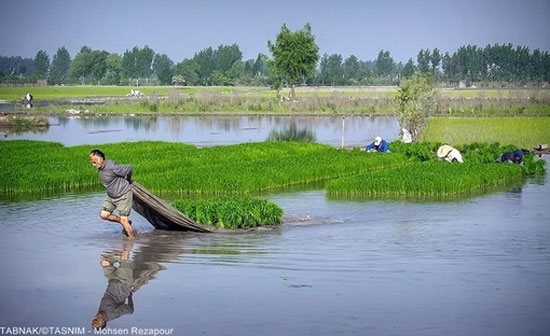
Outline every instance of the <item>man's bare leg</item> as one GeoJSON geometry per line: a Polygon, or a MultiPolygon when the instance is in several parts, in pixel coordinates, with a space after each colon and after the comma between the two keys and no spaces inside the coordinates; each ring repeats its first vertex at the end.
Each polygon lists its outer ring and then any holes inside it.
{"type": "Polygon", "coordinates": [[[120,216],[120,224],[122,225],[126,232],[129,238],[135,238],[135,234],[133,229],[127,216],[120,216]]]}
{"type": "Polygon", "coordinates": [[[135,236],[133,229],[129,220],[127,216],[118,216],[107,211],[102,210],[100,213],[100,217],[101,219],[113,222],[119,223],[123,227],[127,234],[129,238],[134,238],[135,236]]]}

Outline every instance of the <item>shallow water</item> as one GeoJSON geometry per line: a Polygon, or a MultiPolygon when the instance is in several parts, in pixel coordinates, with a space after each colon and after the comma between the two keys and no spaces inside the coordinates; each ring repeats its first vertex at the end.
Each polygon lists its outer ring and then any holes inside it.
{"type": "Polygon", "coordinates": [[[520,188],[449,202],[366,201],[330,200],[321,190],[297,191],[266,196],[286,210],[285,224],[277,228],[238,234],[191,234],[155,231],[137,214],[132,215],[139,237],[132,243],[121,236],[119,226],[102,222],[96,215],[104,193],[72,194],[38,201],[0,202],[0,321],[0,326],[72,326],[88,328],[108,284],[99,262],[103,254],[119,258],[123,249],[130,251],[134,280],[140,288],[133,294],[134,312],[107,323],[110,328],[174,328],[174,335],[337,335],[547,335],[550,329],[550,219],[548,208],[550,186],[548,174],[544,179],[532,179],[520,188]]]}
{"type": "MultiPolygon", "coordinates": [[[[265,141],[272,131],[279,132],[287,130],[294,126],[299,130],[306,130],[314,135],[317,142],[340,146],[342,142],[342,116],[336,116],[159,116],[155,117],[135,116],[110,116],[106,117],[50,117],[48,122],[52,125],[47,131],[38,133],[29,131],[17,134],[5,134],[1,138],[6,140],[19,139],[28,139],[60,142],[66,145],[95,144],[126,141],[151,140],[191,143],[200,146],[208,146],[265,141]]],[[[361,116],[346,116],[344,126],[344,146],[365,145],[379,135],[390,141],[395,140],[399,131],[399,125],[394,117],[379,116],[375,117],[361,116]]]]}

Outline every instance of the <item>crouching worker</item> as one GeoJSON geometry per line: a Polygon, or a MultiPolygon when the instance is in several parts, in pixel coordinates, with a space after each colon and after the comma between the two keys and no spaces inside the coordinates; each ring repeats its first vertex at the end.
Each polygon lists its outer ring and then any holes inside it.
{"type": "Polygon", "coordinates": [[[125,234],[130,238],[134,238],[135,234],[131,225],[131,222],[128,217],[132,208],[133,200],[133,195],[131,187],[131,177],[133,170],[132,166],[128,165],[121,165],[105,158],[104,153],[97,149],[93,149],[90,153],[89,157],[92,165],[98,169],[98,174],[101,181],[107,191],[107,196],[102,206],[100,213],[100,218],[109,221],[119,223],[123,228],[125,234]],[[114,209],[118,209],[120,216],[113,214],[114,209]]]}
{"type": "Polygon", "coordinates": [[[405,128],[402,128],[399,133],[398,136],[398,138],[401,142],[406,143],[411,143],[412,141],[412,136],[410,132],[405,128]]]}
{"type": "Polygon", "coordinates": [[[437,154],[438,158],[439,158],[448,162],[456,162],[463,163],[463,159],[461,153],[456,149],[449,145],[443,145],[438,148],[437,154]]]}
{"type": "Polygon", "coordinates": [[[523,162],[523,154],[524,154],[522,150],[519,149],[511,152],[506,152],[500,155],[500,156],[497,160],[497,162],[504,162],[520,164],[523,162]]]}
{"type": "Polygon", "coordinates": [[[366,146],[365,150],[369,152],[381,152],[385,153],[390,152],[390,149],[388,143],[379,136],[377,136],[374,141],[370,144],[366,146]]]}

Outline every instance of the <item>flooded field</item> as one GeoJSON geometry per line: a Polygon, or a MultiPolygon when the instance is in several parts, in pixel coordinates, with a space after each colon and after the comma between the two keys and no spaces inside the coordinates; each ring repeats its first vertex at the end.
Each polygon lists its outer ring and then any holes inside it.
{"type": "Polygon", "coordinates": [[[48,117],[51,126],[46,130],[15,132],[7,132],[1,138],[5,140],[20,139],[29,139],[59,142],[66,145],[97,144],[113,142],[147,140],[153,140],[190,143],[199,146],[208,146],[265,141],[272,132],[284,132],[293,129],[309,132],[318,142],[341,147],[343,134],[345,146],[365,145],[379,135],[390,141],[397,139],[399,125],[394,117],[346,116],[343,124],[341,116],[226,116],[161,116],[155,117],[133,116],[110,116],[108,117],[48,117]]]}
{"type": "Polygon", "coordinates": [[[0,296],[0,326],[68,326],[89,328],[110,283],[100,261],[104,259],[112,261],[116,267],[129,269],[124,278],[134,286],[132,309],[107,324],[108,328],[174,328],[174,335],[337,335],[547,335],[550,328],[550,215],[547,210],[550,186],[548,176],[530,179],[522,187],[449,202],[381,201],[348,201],[328,199],[322,190],[301,190],[264,196],[280,205],[286,212],[285,222],[281,227],[238,234],[192,234],[156,231],[137,214],[131,215],[140,236],[132,242],[122,237],[119,226],[103,223],[97,215],[104,193],[71,194],[37,201],[0,201],[0,296]]]}

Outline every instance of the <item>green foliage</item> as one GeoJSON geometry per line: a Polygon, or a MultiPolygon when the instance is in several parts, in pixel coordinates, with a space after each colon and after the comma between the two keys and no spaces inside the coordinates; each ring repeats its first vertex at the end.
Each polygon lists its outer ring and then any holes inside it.
{"type": "MultiPolygon", "coordinates": [[[[519,149],[513,145],[501,145],[498,143],[483,143],[475,142],[469,144],[457,145],[456,147],[461,153],[465,162],[472,164],[490,164],[495,163],[501,154],[519,149]]],[[[439,161],[436,155],[437,149],[443,144],[438,142],[422,142],[406,144],[399,141],[395,141],[390,144],[393,153],[401,154],[414,161],[439,161]]],[[[531,175],[545,173],[545,160],[537,160],[533,154],[526,154],[523,159],[522,169],[524,175],[531,175]]]]}
{"type": "Polygon", "coordinates": [[[153,71],[157,76],[161,84],[166,85],[171,83],[173,72],[174,62],[165,54],[155,54],[153,62],[153,71]]]}
{"type": "Polygon", "coordinates": [[[70,54],[65,47],[60,47],[57,51],[53,58],[49,75],[48,84],[62,84],[67,82],[69,78],[69,74],[71,62],[70,54]]]}
{"type": "Polygon", "coordinates": [[[39,50],[36,55],[34,59],[34,68],[33,75],[40,79],[46,79],[47,77],[50,65],[50,60],[48,54],[43,50],[39,50]]]}
{"type": "Polygon", "coordinates": [[[122,62],[122,66],[123,76],[127,78],[135,79],[138,84],[140,79],[149,79],[152,73],[152,66],[153,58],[155,53],[147,44],[144,48],[140,48],[136,46],[131,50],[126,50],[123,55],[122,62]]]}
{"type": "Polygon", "coordinates": [[[185,199],[180,199],[176,200],[171,204],[176,208],[198,223],[206,225],[214,225],[220,228],[229,228],[233,229],[242,228],[249,228],[261,226],[280,224],[282,222],[283,210],[274,203],[263,199],[257,199],[249,197],[220,197],[216,198],[211,198],[195,200],[185,199]]]}
{"type": "Polygon", "coordinates": [[[332,195],[361,196],[447,196],[470,192],[496,184],[521,179],[523,175],[522,168],[518,165],[493,163],[489,164],[468,163],[460,164],[453,164],[446,162],[435,162],[417,163],[395,169],[379,171],[354,177],[344,178],[328,183],[326,187],[328,193],[332,195]]]}
{"type": "Polygon", "coordinates": [[[384,78],[392,78],[395,73],[396,69],[396,65],[393,59],[390,55],[389,51],[380,50],[380,51],[376,60],[376,70],[379,77],[384,78]]]}
{"type": "MultiPolygon", "coordinates": [[[[311,143],[277,142],[253,143],[199,149],[189,145],[159,142],[134,142],[128,143],[106,144],[99,146],[108,158],[121,163],[132,164],[134,168],[134,178],[153,192],[187,195],[230,195],[247,194],[299,184],[311,183],[388,167],[393,167],[405,164],[407,159],[400,155],[367,155],[363,152],[350,152],[333,148],[329,146],[311,143]]],[[[53,192],[97,189],[100,185],[96,170],[89,163],[88,152],[95,147],[91,145],[68,147],[55,143],[35,141],[1,141],[0,146],[0,156],[11,158],[0,162],[0,193],[53,192]]]]}
{"type": "Polygon", "coordinates": [[[401,72],[401,74],[404,79],[408,79],[412,77],[414,74],[416,70],[416,68],[412,59],[411,57],[407,63],[406,63],[401,72]]]}
{"type": "Polygon", "coordinates": [[[436,98],[436,90],[430,78],[426,76],[418,75],[414,75],[412,78],[403,80],[399,90],[396,95],[395,100],[397,105],[396,116],[401,126],[407,129],[411,132],[413,139],[417,139],[420,135],[428,120],[429,116],[433,114],[435,110],[436,98]]]}
{"type": "Polygon", "coordinates": [[[475,118],[431,118],[421,138],[422,141],[436,141],[454,144],[456,145],[474,142],[496,142],[514,145],[521,148],[530,149],[541,144],[550,143],[550,117],[477,117],[475,118]]]}
{"type": "MultiPolygon", "coordinates": [[[[293,88],[299,81],[303,80],[307,77],[313,75],[319,56],[318,52],[319,48],[315,42],[315,38],[312,33],[310,24],[308,23],[300,30],[293,32],[287,28],[286,24],[282,26],[279,34],[277,35],[275,43],[268,41],[268,46],[273,56],[273,67],[276,74],[280,76],[293,88]]],[[[291,98],[294,98],[294,89],[291,92],[291,98]]]]}

